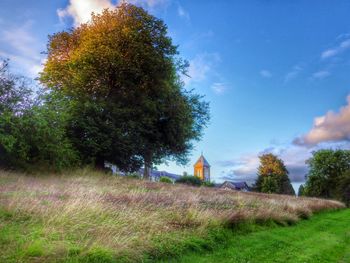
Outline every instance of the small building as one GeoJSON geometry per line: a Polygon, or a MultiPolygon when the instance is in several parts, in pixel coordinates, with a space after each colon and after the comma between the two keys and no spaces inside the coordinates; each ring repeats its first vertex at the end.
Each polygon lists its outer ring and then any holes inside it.
{"type": "Polygon", "coordinates": [[[247,192],[251,190],[246,182],[239,182],[225,181],[224,183],[219,186],[219,188],[233,190],[247,192]]]}
{"type": "Polygon", "coordinates": [[[198,160],[194,165],[194,175],[203,181],[208,182],[210,182],[210,166],[208,162],[202,154],[198,160]]]}

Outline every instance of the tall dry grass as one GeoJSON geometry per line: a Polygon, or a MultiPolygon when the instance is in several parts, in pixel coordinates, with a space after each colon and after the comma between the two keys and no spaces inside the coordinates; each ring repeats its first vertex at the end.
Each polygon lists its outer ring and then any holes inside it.
{"type": "MultiPolygon", "coordinates": [[[[30,215],[33,220],[39,220],[43,226],[43,235],[54,235],[63,242],[69,242],[85,250],[94,247],[102,247],[110,249],[116,255],[124,255],[126,259],[141,260],[142,256],[148,253],[152,254],[164,242],[181,242],[192,235],[205,238],[210,228],[231,226],[244,221],[259,222],[272,220],[281,224],[295,222],[301,218],[309,217],[312,213],[327,209],[335,209],[345,207],[340,202],[310,198],[300,198],[287,196],[252,193],[246,193],[202,187],[198,188],[181,185],[172,185],[105,175],[89,170],[81,170],[63,175],[29,176],[8,172],[0,172],[0,207],[13,213],[30,215]]],[[[64,245],[60,249],[65,253],[64,245]]]]}

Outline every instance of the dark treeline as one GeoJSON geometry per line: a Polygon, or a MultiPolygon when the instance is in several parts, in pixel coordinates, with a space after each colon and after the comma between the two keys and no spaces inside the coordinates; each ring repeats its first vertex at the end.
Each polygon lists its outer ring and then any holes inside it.
{"type": "Polygon", "coordinates": [[[0,73],[0,166],[10,168],[23,168],[39,166],[54,169],[63,169],[69,167],[88,164],[103,167],[105,161],[116,164],[123,171],[134,171],[145,165],[145,177],[152,166],[165,160],[173,160],[182,164],[187,162],[193,141],[200,139],[204,128],[209,120],[209,106],[201,96],[185,89],[181,78],[187,71],[188,63],[180,58],[177,48],[167,34],[167,27],[162,21],[149,14],[143,9],[129,4],[123,3],[114,10],[106,10],[100,15],[92,15],[92,20],[73,29],[55,34],[49,37],[47,48],[47,60],[39,78],[43,90],[35,97],[24,78],[12,75],[9,70],[8,61],[3,61],[0,73]]]}

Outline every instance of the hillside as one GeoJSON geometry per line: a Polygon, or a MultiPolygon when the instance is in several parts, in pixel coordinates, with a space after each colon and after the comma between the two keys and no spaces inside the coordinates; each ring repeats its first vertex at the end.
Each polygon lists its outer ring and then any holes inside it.
{"type": "Polygon", "coordinates": [[[6,172],[0,172],[0,262],[132,262],[178,256],[181,252],[191,250],[207,250],[215,247],[228,238],[226,229],[234,229],[242,223],[249,225],[293,224],[302,218],[306,218],[321,210],[343,208],[342,204],[338,202],[307,198],[298,198],[286,196],[236,192],[203,187],[199,188],[148,182],[129,178],[114,177],[87,170],[82,170],[60,176],[54,175],[31,176],[6,172]]]}
{"type": "Polygon", "coordinates": [[[288,263],[325,263],[334,262],[343,263],[350,262],[350,227],[349,223],[350,215],[350,209],[337,212],[331,212],[318,214],[314,216],[309,220],[303,221],[292,227],[268,229],[232,238],[228,241],[225,247],[218,248],[214,252],[210,252],[205,254],[198,254],[188,255],[173,262],[191,263],[193,262],[200,263],[225,263],[247,262],[256,263],[275,263],[279,262],[288,263]]]}

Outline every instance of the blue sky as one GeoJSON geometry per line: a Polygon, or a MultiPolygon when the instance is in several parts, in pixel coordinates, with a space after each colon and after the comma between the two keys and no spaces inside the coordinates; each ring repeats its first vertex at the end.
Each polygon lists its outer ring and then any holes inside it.
{"type": "MultiPolygon", "coordinates": [[[[295,183],[303,182],[306,171],[305,162],[311,151],[324,147],[349,148],[350,128],[350,108],[347,97],[350,93],[350,1],[335,0],[311,1],[243,0],[237,1],[219,0],[215,1],[203,0],[190,1],[160,0],[129,0],[134,3],[142,6],[165,21],[175,44],[179,45],[181,56],[190,62],[190,78],[184,78],[187,88],[193,88],[210,102],[212,119],[201,142],[197,143],[188,166],[180,167],[172,163],[158,167],[181,175],[184,170],[192,174],[192,166],[202,151],[212,166],[212,179],[218,182],[227,179],[253,181],[258,163],[257,156],[264,152],[275,152],[285,161],[290,171],[290,178],[295,183]]],[[[46,56],[40,53],[45,50],[48,35],[88,21],[91,11],[100,12],[103,8],[116,6],[116,1],[104,0],[34,0],[19,1],[1,0],[0,5],[0,56],[11,58],[13,71],[35,78],[46,56]]]]}

